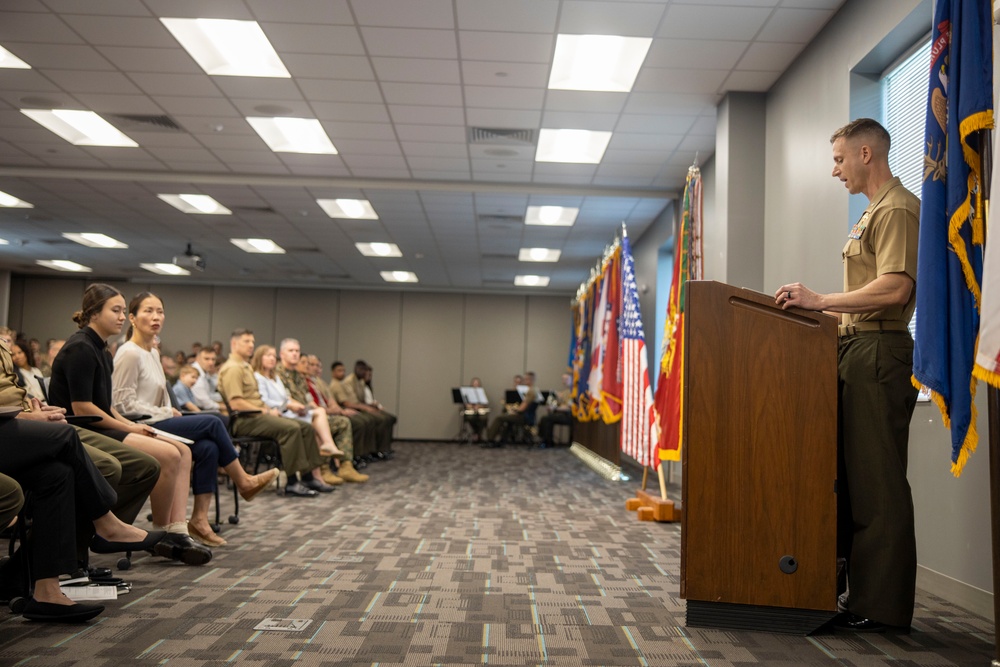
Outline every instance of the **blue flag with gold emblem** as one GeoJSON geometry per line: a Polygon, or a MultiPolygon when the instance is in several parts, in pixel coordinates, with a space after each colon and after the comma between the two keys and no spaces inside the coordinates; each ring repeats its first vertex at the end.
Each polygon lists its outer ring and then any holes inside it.
{"type": "Polygon", "coordinates": [[[938,0],[933,24],[919,239],[916,305],[917,314],[913,377],[915,385],[929,389],[951,432],[952,473],[957,477],[977,445],[975,383],[972,373],[980,316],[980,292],[984,230],[981,172],[981,149],[990,150],[980,130],[993,127],[992,22],[990,3],[979,0],[938,0]]]}

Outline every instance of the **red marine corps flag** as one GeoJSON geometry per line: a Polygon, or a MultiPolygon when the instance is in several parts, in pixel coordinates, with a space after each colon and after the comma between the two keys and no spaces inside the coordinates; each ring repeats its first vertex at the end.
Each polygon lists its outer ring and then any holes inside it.
{"type": "Polygon", "coordinates": [[[675,238],[674,266],[656,395],[656,407],[660,416],[662,433],[658,447],[658,456],[654,458],[654,468],[658,467],[660,461],[679,461],[681,456],[682,428],[682,390],[684,335],[684,300],[687,280],[702,278],[701,248],[702,206],[702,192],[700,170],[692,165],[688,172],[683,198],[683,206],[680,227],[675,238]]]}

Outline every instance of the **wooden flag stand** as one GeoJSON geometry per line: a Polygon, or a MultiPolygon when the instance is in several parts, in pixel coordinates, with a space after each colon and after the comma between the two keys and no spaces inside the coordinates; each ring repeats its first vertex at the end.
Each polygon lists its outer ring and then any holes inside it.
{"type": "Polygon", "coordinates": [[[662,463],[658,470],[658,475],[660,486],[660,497],[645,491],[649,467],[644,467],[641,490],[636,491],[636,498],[629,498],[626,502],[626,510],[631,511],[637,511],[638,521],[677,522],[681,520],[682,508],[680,504],[666,498],[666,488],[662,463]]]}

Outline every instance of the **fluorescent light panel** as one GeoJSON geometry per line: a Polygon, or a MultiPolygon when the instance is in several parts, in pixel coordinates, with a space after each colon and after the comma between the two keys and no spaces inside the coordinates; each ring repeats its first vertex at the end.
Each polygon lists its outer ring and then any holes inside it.
{"type": "Polygon", "coordinates": [[[233,212],[208,195],[196,194],[158,194],[157,197],[181,211],[185,213],[193,214],[216,215],[231,215],[233,212]]]}
{"type": "Polygon", "coordinates": [[[630,92],[652,42],[651,38],[625,37],[610,35],[580,35],[558,34],[548,89],[612,92],[630,92]]]}
{"type": "Polygon", "coordinates": [[[572,129],[540,129],[538,144],[535,160],[539,162],[550,162],[592,164],[599,164],[612,136],[612,132],[572,129]]]}
{"type": "Polygon", "coordinates": [[[37,260],[36,263],[41,266],[61,271],[74,272],[91,272],[92,268],[67,260],[37,260]]]}
{"type": "Polygon", "coordinates": [[[417,277],[413,272],[405,271],[381,271],[380,274],[384,281],[389,282],[415,283],[419,282],[417,277]]]}
{"type": "Polygon", "coordinates": [[[337,150],[326,134],[318,120],[307,118],[279,117],[246,117],[248,122],[272,151],[311,154],[338,154],[337,150]]]}
{"type": "Polygon", "coordinates": [[[253,238],[241,239],[234,238],[229,240],[235,245],[248,253],[263,254],[285,254],[285,250],[270,239],[253,238]]]}
{"type": "Polygon", "coordinates": [[[537,248],[521,248],[519,251],[519,261],[536,262],[557,262],[561,256],[561,251],[557,249],[537,248]]]}
{"type": "Polygon", "coordinates": [[[528,206],[525,218],[525,225],[558,226],[573,226],[579,212],[579,207],[545,206],[528,206]]]}
{"type": "Polygon", "coordinates": [[[221,19],[160,18],[163,24],[198,64],[210,75],[285,78],[291,77],[278,55],[257,22],[253,21],[221,19]]]}
{"type": "Polygon", "coordinates": [[[184,268],[171,263],[141,263],[140,267],[146,270],[160,275],[183,276],[190,275],[190,271],[184,268]]]}
{"type": "Polygon", "coordinates": [[[368,200],[350,199],[341,198],[339,199],[317,199],[317,204],[332,218],[355,219],[379,219],[377,214],[368,200]]]}
{"type": "Polygon", "coordinates": [[[550,276],[528,275],[516,275],[513,283],[517,286],[544,287],[548,285],[550,280],[550,276]]]}
{"type": "Polygon", "coordinates": [[[7,193],[0,191],[0,207],[21,208],[34,208],[33,205],[7,193]]]}
{"type": "Polygon", "coordinates": [[[64,139],[75,145],[91,146],[138,147],[137,143],[124,134],[93,111],[57,109],[53,110],[21,109],[22,113],[64,139]]]}
{"type": "Polygon", "coordinates": [[[2,46],[0,46],[0,68],[31,69],[31,66],[13,54],[2,46]]]}
{"type": "Polygon", "coordinates": [[[9,245],[9,241],[5,239],[1,238],[0,239],[0,245],[9,245]]]}
{"type": "Polygon", "coordinates": [[[396,244],[380,242],[372,242],[370,243],[355,243],[356,247],[362,255],[372,257],[402,257],[402,253],[396,244]]]}
{"type": "Polygon", "coordinates": [[[97,248],[114,249],[125,249],[130,246],[106,235],[98,233],[62,233],[63,237],[85,246],[97,248]]]}

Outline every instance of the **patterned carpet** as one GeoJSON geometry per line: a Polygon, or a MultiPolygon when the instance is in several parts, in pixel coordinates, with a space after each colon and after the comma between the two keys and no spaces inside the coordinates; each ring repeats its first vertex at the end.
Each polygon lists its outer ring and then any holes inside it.
{"type": "MultiPolygon", "coordinates": [[[[678,598],[679,526],[639,522],[623,507],[633,485],[605,481],[565,450],[485,449],[453,444],[397,443],[395,460],[370,465],[371,483],[341,487],[336,493],[315,499],[286,499],[268,493],[241,507],[242,523],[224,528],[230,546],[216,549],[214,561],[203,567],[180,566],[142,555],[127,574],[135,587],[95,620],[83,626],[39,625],[11,615],[0,621],[0,665],[265,665],[831,665],[989,665],[992,654],[992,624],[920,591],[913,630],[910,635],[829,635],[806,637],[684,628],[684,601],[678,598]],[[280,619],[279,630],[255,630],[265,619],[280,619]]],[[[111,566],[115,558],[95,555],[94,564],[111,566]]],[[[231,496],[223,497],[224,517],[231,507],[231,496]]]]}

